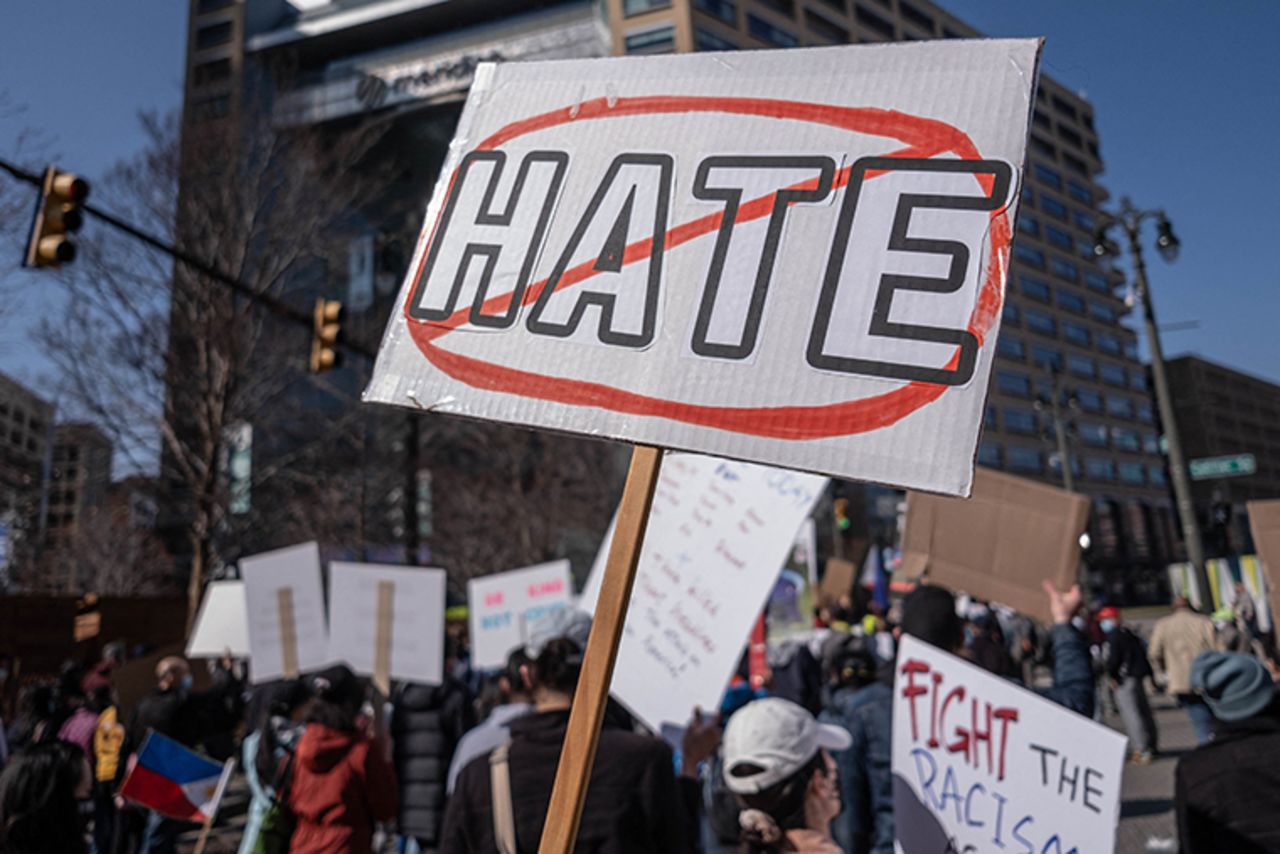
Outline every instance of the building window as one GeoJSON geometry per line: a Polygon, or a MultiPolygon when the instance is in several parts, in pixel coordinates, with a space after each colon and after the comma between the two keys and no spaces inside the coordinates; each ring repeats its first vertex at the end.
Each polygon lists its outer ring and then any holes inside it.
{"type": "Polygon", "coordinates": [[[985,429],[997,429],[997,411],[995,406],[989,404],[985,407],[983,425],[985,429]]]}
{"type": "Polygon", "coordinates": [[[1038,180],[1056,190],[1061,190],[1063,185],[1062,179],[1059,173],[1055,170],[1041,163],[1036,163],[1034,166],[1034,173],[1038,180]]]}
{"type": "Polygon", "coordinates": [[[1118,356],[1122,355],[1123,349],[1119,337],[1109,332],[1101,331],[1096,335],[1096,341],[1098,349],[1105,354],[1118,356]]]}
{"type": "Polygon", "coordinates": [[[1064,319],[1061,325],[1064,339],[1070,343],[1085,347],[1090,346],[1091,337],[1090,332],[1087,327],[1073,321],[1064,319]]]}
{"type": "Polygon", "coordinates": [[[1038,425],[1037,418],[1034,412],[1027,410],[1011,408],[1005,408],[1003,417],[1005,430],[1011,433],[1034,435],[1038,433],[1038,425]]]}
{"type": "Polygon", "coordinates": [[[1150,454],[1156,454],[1160,452],[1159,441],[1158,437],[1154,433],[1148,432],[1144,432],[1141,437],[1142,441],[1142,447],[1144,452],[1150,454]]]}
{"type": "Polygon", "coordinates": [[[1062,154],[1062,162],[1066,165],[1068,169],[1079,175],[1087,177],[1089,176],[1088,166],[1083,160],[1076,156],[1064,151],[1062,154]]]}
{"type": "Polygon", "coordinates": [[[198,64],[193,67],[193,82],[195,86],[204,86],[229,79],[231,75],[231,61],[228,57],[208,62],[198,64]]]}
{"type": "Polygon", "coordinates": [[[738,18],[736,3],[732,0],[695,0],[695,7],[727,23],[736,26],[738,18]]]}
{"type": "Polygon", "coordinates": [[[1133,402],[1128,398],[1108,395],[1106,399],[1106,408],[1107,414],[1115,418],[1122,419],[1132,419],[1134,414],[1133,402]]]}
{"type": "Polygon", "coordinates": [[[1046,239],[1051,244],[1063,249],[1070,250],[1074,247],[1074,241],[1071,235],[1063,230],[1051,225],[1046,225],[1045,230],[1046,239]]]}
{"type": "Polygon", "coordinates": [[[1110,482],[1115,480],[1115,464],[1113,460],[1105,458],[1090,457],[1086,457],[1085,462],[1085,470],[1086,474],[1090,479],[1102,481],[1110,482]]]}
{"type": "Polygon", "coordinates": [[[1159,465],[1150,465],[1148,468],[1148,479],[1150,484],[1163,487],[1167,485],[1166,474],[1163,466],[1159,465]]]}
{"type": "Polygon", "coordinates": [[[999,355],[1012,359],[1023,360],[1025,357],[1025,346],[1023,341],[1019,338],[1015,336],[1006,334],[999,337],[997,345],[997,351],[999,355]]]}
{"type": "Polygon", "coordinates": [[[1046,303],[1051,302],[1051,289],[1047,282],[1037,278],[1025,275],[1020,277],[1021,287],[1023,294],[1030,298],[1046,303]]]}
{"type": "Polygon", "coordinates": [[[1049,195],[1041,194],[1041,208],[1047,213],[1055,218],[1065,222],[1068,217],[1068,208],[1063,202],[1049,195]]]}
{"type": "Polygon", "coordinates": [[[1086,412],[1095,413],[1101,413],[1104,407],[1102,395],[1096,391],[1089,389],[1078,389],[1075,394],[1076,399],[1081,409],[1086,412]]]}
{"type": "Polygon", "coordinates": [[[197,7],[197,14],[203,15],[231,6],[235,0],[199,0],[197,7]]]}
{"type": "Polygon", "coordinates": [[[669,26],[659,28],[631,34],[625,36],[625,53],[630,54],[654,54],[669,53],[674,51],[674,28],[669,26]]]}
{"type": "Polygon", "coordinates": [[[1078,268],[1074,263],[1055,255],[1050,257],[1050,268],[1053,273],[1061,277],[1074,281],[1078,280],[1079,275],[1078,268]]]}
{"type": "Polygon", "coordinates": [[[1005,370],[998,370],[996,374],[997,389],[1002,393],[1012,396],[1027,398],[1031,397],[1031,385],[1029,377],[1023,373],[1005,370]]]}
{"type": "Polygon", "coordinates": [[[1135,430],[1118,428],[1112,431],[1112,436],[1115,446],[1121,450],[1135,453],[1141,451],[1141,439],[1139,435],[1135,430]]]}
{"type": "Polygon", "coordinates": [[[1042,472],[1044,467],[1042,451],[1033,448],[1019,447],[1010,447],[1007,452],[1008,465],[1010,469],[1015,471],[1037,473],[1042,472]]]}
{"type": "Polygon", "coordinates": [[[1023,262],[1041,269],[1045,267],[1046,262],[1044,253],[1041,251],[1024,243],[1015,243],[1015,254],[1017,258],[1023,262]]]}
{"type": "Polygon", "coordinates": [[[1045,312],[1035,309],[1027,309],[1025,313],[1027,327],[1033,331],[1050,336],[1056,335],[1057,327],[1056,321],[1053,316],[1045,312]]]}
{"type": "Polygon", "coordinates": [[[195,39],[195,46],[197,50],[203,50],[229,43],[232,39],[233,26],[231,22],[227,21],[204,26],[197,29],[195,39]]]}
{"type": "Polygon", "coordinates": [[[1147,424],[1154,424],[1154,412],[1151,404],[1147,402],[1140,402],[1136,409],[1136,417],[1138,421],[1147,424]]]}
{"type": "Polygon", "coordinates": [[[622,6],[624,16],[631,16],[645,13],[651,11],[668,8],[672,5],[670,0],[623,0],[622,6]]]}
{"type": "Polygon", "coordinates": [[[1128,385],[1128,380],[1126,371],[1122,366],[1110,363],[1102,363],[1100,371],[1101,379],[1107,384],[1122,388],[1128,385]]]}
{"type": "Polygon", "coordinates": [[[1033,110],[1033,122],[1036,126],[1048,131],[1052,132],[1052,124],[1048,116],[1040,109],[1033,110]]]}
{"type": "Polygon", "coordinates": [[[737,46],[727,40],[700,27],[695,27],[694,33],[697,50],[702,51],[722,51],[737,50],[737,46]]]}
{"type": "Polygon", "coordinates": [[[1076,227],[1089,233],[1092,235],[1096,227],[1096,220],[1092,214],[1079,210],[1073,209],[1071,213],[1073,221],[1076,227]]]}
{"type": "Polygon", "coordinates": [[[794,16],[795,8],[795,4],[794,0],[758,0],[760,3],[789,18],[794,16]]]}
{"type": "Polygon", "coordinates": [[[1036,367],[1057,370],[1061,368],[1062,362],[1062,357],[1060,352],[1055,348],[1040,344],[1036,344],[1031,347],[1032,362],[1036,367]]]}
{"type": "Polygon", "coordinates": [[[984,441],[979,444],[977,460],[979,464],[990,467],[997,468],[1001,467],[1002,459],[1001,448],[999,444],[989,441],[984,441]]]}
{"type": "Polygon", "coordinates": [[[1082,354],[1073,353],[1069,353],[1066,360],[1067,370],[1074,375],[1083,378],[1093,378],[1096,371],[1095,364],[1093,358],[1082,354]]]}
{"type": "Polygon", "coordinates": [[[799,43],[796,36],[754,15],[747,15],[749,33],[757,39],[779,47],[796,47],[799,43]]]}
{"type": "Polygon", "coordinates": [[[892,23],[858,4],[855,10],[855,19],[858,24],[886,39],[895,39],[895,31],[892,23]]]}
{"type": "Polygon", "coordinates": [[[1121,462],[1119,465],[1119,474],[1122,482],[1133,485],[1143,485],[1145,482],[1145,473],[1143,464],[1132,462],[1121,462]]]}
{"type": "Polygon", "coordinates": [[[192,102],[190,109],[190,117],[193,122],[201,122],[215,120],[227,116],[230,111],[230,96],[225,94],[192,102]]]}
{"type": "Polygon", "coordinates": [[[1037,153],[1052,159],[1056,158],[1057,154],[1057,150],[1053,145],[1036,134],[1032,134],[1030,139],[1032,147],[1037,153]]]}
{"type": "Polygon", "coordinates": [[[1084,273],[1084,281],[1087,287],[1100,293],[1108,294],[1112,293],[1110,284],[1105,275],[1093,270],[1086,270],[1084,273]]]}
{"type": "Polygon", "coordinates": [[[1034,216],[1021,211],[1017,217],[1017,226],[1019,231],[1038,237],[1039,235],[1039,222],[1034,216]]]}
{"type": "Polygon", "coordinates": [[[903,18],[931,35],[934,33],[934,20],[922,11],[911,5],[903,0],[899,0],[899,9],[903,18]]]}
{"type": "Polygon", "coordinates": [[[1100,423],[1086,422],[1082,422],[1079,427],[1079,434],[1081,442],[1086,445],[1092,447],[1106,447],[1108,444],[1108,430],[1106,426],[1100,423]]]}
{"type": "Polygon", "coordinates": [[[1062,114],[1067,116],[1074,121],[1078,121],[1078,113],[1074,105],[1061,96],[1056,94],[1052,96],[1053,106],[1062,114]]]}
{"type": "Polygon", "coordinates": [[[1115,323],[1117,319],[1117,315],[1115,310],[1111,305],[1094,301],[1090,301],[1089,306],[1089,314],[1092,318],[1101,322],[1110,323],[1115,323]]]}
{"type": "Polygon", "coordinates": [[[1024,183],[1021,192],[1021,201],[1025,204],[1034,205],[1035,201],[1034,191],[1029,183],[1024,183]]]}
{"type": "MultiPolygon", "coordinates": [[[[1085,300],[1077,294],[1065,289],[1060,288],[1058,292],[1058,305],[1064,310],[1079,314],[1085,314],[1085,300]]],[[[1064,320],[1064,329],[1067,324],[1064,320]]]]}
{"type": "Polygon", "coordinates": [[[1067,180],[1067,193],[1074,199],[1088,205],[1093,205],[1093,195],[1091,190],[1087,187],[1079,182],[1072,180],[1067,180]]]}
{"type": "Polygon", "coordinates": [[[807,9],[805,9],[805,21],[810,31],[824,39],[836,43],[848,43],[850,40],[848,31],[836,25],[821,15],[807,9]]]}

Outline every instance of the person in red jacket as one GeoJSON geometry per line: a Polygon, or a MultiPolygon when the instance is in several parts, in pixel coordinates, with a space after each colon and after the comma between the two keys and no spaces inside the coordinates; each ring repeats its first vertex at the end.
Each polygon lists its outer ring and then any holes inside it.
{"type": "Polygon", "coordinates": [[[306,728],[296,748],[287,804],[297,820],[289,851],[298,854],[371,854],[375,823],[393,821],[397,811],[397,784],[381,719],[380,702],[375,701],[375,720],[372,735],[357,723],[365,695],[360,682],[346,666],[335,666],[323,671],[310,679],[315,700],[306,718],[306,728]]]}

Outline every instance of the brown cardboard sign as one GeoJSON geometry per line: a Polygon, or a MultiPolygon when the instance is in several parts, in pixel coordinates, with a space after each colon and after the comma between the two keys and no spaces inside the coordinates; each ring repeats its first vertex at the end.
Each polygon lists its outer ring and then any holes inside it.
{"type": "Polygon", "coordinates": [[[1049,620],[1048,604],[1040,582],[1047,579],[1064,591],[1075,582],[1080,554],[1079,539],[1087,524],[1089,505],[1088,498],[1043,484],[979,467],[976,472],[972,496],[966,500],[915,492],[908,493],[906,523],[903,539],[903,573],[912,579],[925,575],[930,583],[942,584],[978,598],[1003,603],[1038,620],[1049,620]]]}
{"type": "Polygon", "coordinates": [[[1257,554],[1263,564],[1269,597],[1269,603],[1273,621],[1280,619],[1280,561],[1280,499],[1247,502],[1247,509],[1251,531],[1257,554]]]}

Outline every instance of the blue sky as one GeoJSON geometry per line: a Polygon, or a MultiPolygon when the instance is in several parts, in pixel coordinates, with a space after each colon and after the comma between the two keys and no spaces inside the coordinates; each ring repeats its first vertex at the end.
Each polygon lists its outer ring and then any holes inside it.
{"type": "MultiPolygon", "coordinates": [[[[1280,57],[1274,42],[1280,31],[1280,3],[1273,0],[1161,0],[1002,0],[952,0],[944,6],[991,36],[1042,35],[1048,38],[1043,71],[1086,95],[1095,105],[1108,186],[1116,199],[1126,193],[1144,207],[1164,207],[1184,244],[1178,262],[1168,266],[1152,252],[1148,264],[1161,324],[1199,323],[1199,329],[1171,332],[1164,337],[1166,353],[1194,352],[1280,383],[1280,253],[1280,169],[1273,150],[1280,136],[1280,57]]],[[[26,127],[40,132],[58,163],[93,179],[142,144],[135,116],[140,109],[175,108],[180,100],[187,3],[176,0],[43,0],[7,4],[5,27],[0,28],[0,91],[28,109],[21,116],[0,115],[0,153],[12,155],[15,132],[26,127]]],[[[22,294],[0,317],[0,369],[33,383],[44,369],[29,347],[26,330],[36,316],[60,309],[38,276],[15,274],[22,294]]],[[[0,261],[17,257],[17,246],[0,250],[0,261]]]]}

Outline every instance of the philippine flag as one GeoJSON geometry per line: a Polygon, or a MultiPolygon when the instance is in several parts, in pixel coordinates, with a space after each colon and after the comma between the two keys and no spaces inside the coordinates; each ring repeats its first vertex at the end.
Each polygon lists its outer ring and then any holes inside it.
{"type": "Polygon", "coordinates": [[[120,795],[170,818],[195,822],[211,821],[214,816],[233,767],[233,761],[221,764],[196,754],[179,743],[159,733],[153,731],[148,733],[120,790],[120,795]]]}

